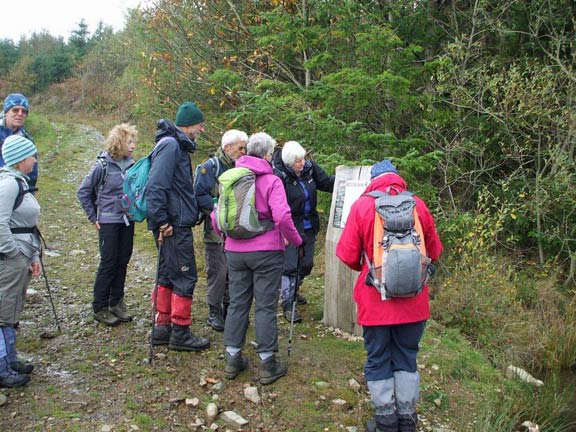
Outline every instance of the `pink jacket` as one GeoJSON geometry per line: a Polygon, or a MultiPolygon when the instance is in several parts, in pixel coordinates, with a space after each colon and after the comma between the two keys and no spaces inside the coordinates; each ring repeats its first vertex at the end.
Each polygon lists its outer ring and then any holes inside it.
{"type": "MultiPolygon", "coordinates": [[[[248,168],[256,174],[255,190],[256,188],[255,205],[260,215],[260,219],[272,219],[274,223],[274,229],[251,239],[234,239],[229,237],[225,239],[225,250],[233,252],[248,252],[274,250],[285,250],[284,238],[288,241],[290,245],[297,247],[301,245],[302,240],[292,221],[290,208],[287,202],[285,191],[281,179],[273,174],[271,165],[264,159],[251,156],[242,156],[236,162],[235,166],[248,168]]],[[[220,235],[216,221],[214,212],[212,212],[211,217],[214,230],[220,235]]]]}
{"type": "MultiPolygon", "coordinates": [[[[337,257],[352,269],[360,272],[354,288],[354,299],[357,304],[357,321],[359,325],[366,326],[402,324],[426,320],[430,317],[429,300],[429,291],[427,285],[418,296],[407,298],[394,298],[383,301],[375,288],[364,283],[369,268],[362,257],[365,250],[369,258],[373,260],[373,232],[375,212],[374,205],[374,198],[363,195],[353,204],[344,229],[337,245],[336,252],[337,257]]],[[[436,231],[433,218],[424,202],[414,195],[416,202],[416,209],[420,219],[424,233],[427,255],[433,262],[438,260],[442,251],[442,244],[436,231]]],[[[377,190],[384,190],[389,186],[393,186],[400,192],[406,190],[406,183],[398,174],[388,173],[375,178],[367,187],[365,193],[377,190]]]]}

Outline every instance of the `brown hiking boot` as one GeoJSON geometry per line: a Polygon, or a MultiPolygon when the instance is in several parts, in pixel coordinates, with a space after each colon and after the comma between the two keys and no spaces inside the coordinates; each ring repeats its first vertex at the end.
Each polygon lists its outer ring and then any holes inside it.
{"type": "Polygon", "coordinates": [[[119,325],[121,322],[117,317],[108,310],[104,309],[94,313],[94,319],[99,322],[112,327],[119,325]]]}
{"type": "Polygon", "coordinates": [[[125,322],[129,322],[133,320],[133,316],[129,314],[123,301],[122,299],[118,304],[114,306],[109,309],[112,314],[117,317],[120,321],[125,322]]]}

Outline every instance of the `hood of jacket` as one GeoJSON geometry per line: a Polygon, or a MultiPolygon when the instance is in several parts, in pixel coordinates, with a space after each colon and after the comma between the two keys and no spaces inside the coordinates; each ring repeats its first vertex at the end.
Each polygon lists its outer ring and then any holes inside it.
{"type": "Polygon", "coordinates": [[[157,130],[155,134],[155,143],[166,137],[172,137],[176,139],[180,145],[182,149],[190,153],[194,152],[197,147],[196,143],[190,138],[179,128],[171,121],[166,119],[162,119],[157,122],[157,130]]]}
{"type": "Polygon", "coordinates": [[[268,161],[264,159],[257,157],[245,155],[237,159],[235,166],[238,167],[244,167],[249,169],[255,173],[256,175],[273,174],[272,167],[268,161]]]}
{"type": "Polygon", "coordinates": [[[405,181],[402,177],[397,174],[393,173],[385,173],[375,178],[366,188],[364,192],[365,193],[371,192],[375,190],[379,190],[383,191],[390,187],[397,189],[398,193],[407,190],[407,185],[405,181]]]}

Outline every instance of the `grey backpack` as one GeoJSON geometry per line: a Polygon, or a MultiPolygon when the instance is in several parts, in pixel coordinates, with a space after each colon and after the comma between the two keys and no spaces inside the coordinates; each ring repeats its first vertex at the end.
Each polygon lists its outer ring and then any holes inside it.
{"type": "Polygon", "coordinates": [[[373,286],[380,292],[382,300],[397,297],[413,297],[420,293],[428,281],[431,260],[427,257],[423,232],[416,208],[416,203],[412,193],[406,191],[395,194],[390,194],[391,188],[385,192],[375,191],[365,194],[375,198],[375,210],[373,256],[374,261],[370,262],[366,253],[365,258],[369,267],[369,272],[366,278],[366,283],[373,286]]]}

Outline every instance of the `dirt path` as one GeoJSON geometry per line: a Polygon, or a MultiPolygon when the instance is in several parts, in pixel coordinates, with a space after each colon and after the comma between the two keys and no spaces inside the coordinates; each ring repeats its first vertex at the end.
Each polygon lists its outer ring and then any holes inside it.
{"type": "MultiPolygon", "coordinates": [[[[360,431],[372,412],[365,386],[350,385],[351,378],[361,383],[364,352],[360,341],[348,341],[321,325],[323,281],[322,274],[314,274],[305,283],[309,303],[302,311],[306,322],[296,328],[293,353],[289,359],[289,375],[271,386],[263,387],[257,384],[257,355],[248,343],[245,350],[250,360],[249,369],[232,382],[223,378],[222,334],[213,332],[206,324],[205,282],[201,279],[195,295],[193,331],[212,340],[212,348],[202,353],[178,353],[157,346],[152,367],[147,363],[150,320],[149,293],[154,282],[155,254],[150,235],[141,225],[137,229],[135,251],[129,268],[126,291],[126,304],[135,317],[134,322],[111,328],[101,326],[92,319],[91,305],[93,280],[98,262],[97,237],[94,227],[89,224],[75,198],[76,187],[93,164],[104,137],[93,128],[82,126],[68,127],[57,124],[58,138],[48,153],[42,156],[39,200],[42,207],[42,229],[49,247],[44,260],[62,331],[56,331],[43,279],[35,279],[20,325],[18,346],[23,357],[30,359],[36,366],[30,385],[19,389],[1,389],[8,401],[0,408],[0,431],[184,431],[208,429],[239,430],[221,417],[207,418],[206,409],[209,403],[216,403],[220,412],[234,411],[249,421],[242,431],[360,431]],[[258,387],[261,403],[255,404],[244,397],[244,388],[251,385],[258,387]],[[51,339],[42,338],[46,333],[54,335],[51,339]]],[[[281,356],[285,358],[289,326],[279,317],[281,356]]],[[[440,424],[432,413],[423,413],[423,430],[433,430],[431,423],[440,424]]],[[[197,231],[195,247],[200,270],[203,266],[203,248],[197,231]]],[[[247,342],[254,338],[250,329],[247,342]]]]}

